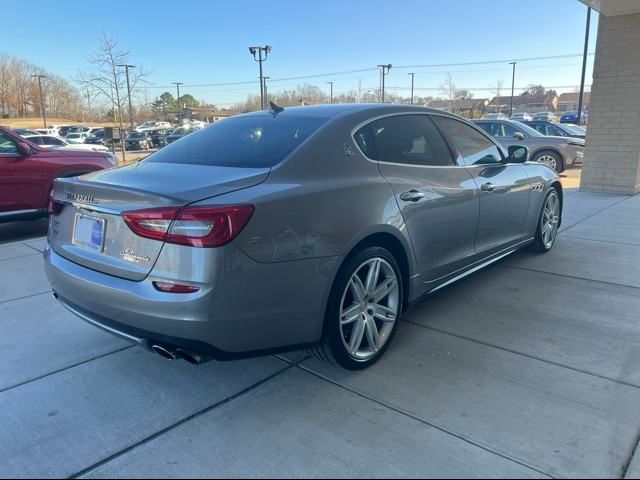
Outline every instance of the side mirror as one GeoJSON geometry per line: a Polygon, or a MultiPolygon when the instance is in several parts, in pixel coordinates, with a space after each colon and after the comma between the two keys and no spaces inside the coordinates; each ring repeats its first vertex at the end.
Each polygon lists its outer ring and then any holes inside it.
{"type": "Polygon", "coordinates": [[[523,163],[527,161],[529,155],[529,151],[527,147],[515,145],[508,147],[508,159],[509,163],[523,163]]]}
{"type": "Polygon", "coordinates": [[[23,142],[19,142],[17,145],[17,149],[19,154],[24,157],[30,156],[32,153],[31,147],[27,144],[23,142]]]}
{"type": "Polygon", "coordinates": [[[521,141],[525,139],[524,135],[520,132],[515,132],[513,136],[516,139],[521,141]]]}

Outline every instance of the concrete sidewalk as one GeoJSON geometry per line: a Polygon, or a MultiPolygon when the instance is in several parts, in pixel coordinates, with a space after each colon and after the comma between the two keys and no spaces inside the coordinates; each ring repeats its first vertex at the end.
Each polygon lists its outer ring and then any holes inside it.
{"type": "Polygon", "coordinates": [[[640,452],[634,457],[640,434],[640,197],[623,197],[567,191],[563,229],[555,250],[544,256],[521,252],[442,291],[409,310],[386,357],[370,370],[356,374],[329,367],[303,353],[194,367],[182,362],[167,362],[88,326],[62,309],[53,299],[41,268],[42,239],[0,246],[0,416],[0,477],[279,477],[553,477],[636,478],[640,476],[640,452]]]}

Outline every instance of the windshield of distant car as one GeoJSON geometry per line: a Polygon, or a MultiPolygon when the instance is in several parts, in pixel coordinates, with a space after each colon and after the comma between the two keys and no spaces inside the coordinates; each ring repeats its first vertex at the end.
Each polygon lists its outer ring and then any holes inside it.
{"type": "Polygon", "coordinates": [[[576,125],[560,124],[559,123],[560,128],[562,128],[567,131],[572,132],[579,135],[586,135],[586,130],[576,125]]]}
{"type": "Polygon", "coordinates": [[[522,132],[525,133],[531,137],[540,137],[545,136],[541,134],[541,133],[525,124],[521,122],[515,121],[513,121],[515,127],[522,132]]]}
{"type": "Polygon", "coordinates": [[[564,113],[563,116],[577,116],[578,112],[576,111],[568,111],[564,113]]]}
{"type": "Polygon", "coordinates": [[[142,132],[133,132],[129,134],[129,138],[145,138],[146,136],[146,134],[142,132]]]}
{"type": "Polygon", "coordinates": [[[314,133],[327,121],[323,118],[281,115],[257,115],[231,118],[199,130],[178,142],[173,143],[147,158],[145,162],[160,163],[179,163],[231,167],[254,168],[272,167],[284,159],[297,147],[314,133]]]}

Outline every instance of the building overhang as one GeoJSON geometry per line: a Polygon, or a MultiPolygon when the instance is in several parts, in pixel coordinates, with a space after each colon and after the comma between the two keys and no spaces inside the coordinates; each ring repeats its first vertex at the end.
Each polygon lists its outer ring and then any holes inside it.
{"type": "Polygon", "coordinates": [[[578,0],[586,5],[606,16],[614,16],[632,14],[640,13],[640,1],[636,0],[578,0]]]}

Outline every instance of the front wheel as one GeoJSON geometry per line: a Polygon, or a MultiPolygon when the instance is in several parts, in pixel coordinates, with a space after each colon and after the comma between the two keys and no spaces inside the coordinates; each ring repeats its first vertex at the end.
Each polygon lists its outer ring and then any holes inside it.
{"type": "Polygon", "coordinates": [[[546,195],[540,215],[534,242],[531,249],[540,253],[545,253],[551,250],[555,243],[560,222],[561,208],[560,198],[557,190],[553,187],[546,195]]]}
{"type": "Polygon", "coordinates": [[[326,311],[325,322],[325,329],[322,342],[311,352],[318,358],[343,367],[349,370],[360,370],[371,366],[383,355],[395,334],[402,308],[403,294],[403,285],[399,267],[393,255],[382,247],[369,247],[356,254],[341,268],[332,289],[326,311]]]}

